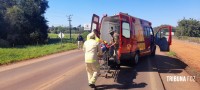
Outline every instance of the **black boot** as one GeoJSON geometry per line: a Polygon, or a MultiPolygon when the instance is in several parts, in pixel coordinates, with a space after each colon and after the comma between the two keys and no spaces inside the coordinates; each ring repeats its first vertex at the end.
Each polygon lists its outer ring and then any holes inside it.
{"type": "Polygon", "coordinates": [[[92,88],[96,88],[95,84],[90,84],[88,85],[92,88]]]}

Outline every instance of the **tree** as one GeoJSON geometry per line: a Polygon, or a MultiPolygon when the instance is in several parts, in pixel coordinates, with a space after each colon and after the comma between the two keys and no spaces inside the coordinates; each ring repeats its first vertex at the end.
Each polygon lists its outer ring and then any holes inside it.
{"type": "Polygon", "coordinates": [[[187,19],[183,18],[185,19],[180,20],[178,23],[176,35],[179,36],[185,36],[196,37],[200,37],[200,21],[190,18],[191,19],[187,19]]]}
{"type": "Polygon", "coordinates": [[[23,11],[24,9],[24,15],[25,17],[28,21],[27,26],[23,26],[25,27],[27,31],[24,32],[26,32],[28,37],[30,37],[30,34],[37,31],[39,34],[38,38],[39,37],[40,37],[39,39],[39,43],[44,43],[47,38],[48,35],[47,34],[48,27],[46,23],[47,22],[45,18],[44,19],[44,14],[46,10],[49,6],[48,7],[48,2],[45,0],[21,0],[20,5],[20,7],[23,11]]]}
{"type": "Polygon", "coordinates": [[[8,8],[10,8],[15,5],[16,5],[16,0],[0,0],[0,39],[6,39],[7,37],[7,29],[8,25],[7,27],[8,23],[7,25],[7,20],[4,18],[8,8]]]}
{"type": "Polygon", "coordinates": [[[44,14],[46,10],[49,6],[48,5],[48,1],[46,0],[0,0],[0,38],[2,38],[8,41],[12,44],[22,44],[20,45],[29,44],[40,43],[44,43],[47,38],[47,31],[48,27],[46,23],[48,21],[44,18],[44,14]]]}
{"type": "Polygon", "coordinates": [[[39,41],[40,37],[39,39],[40,36],[38,32],[37,31],[32,33],[31,32],[30,36],[34,42],[38,43],[37,44],[37,46],[39,41]]]}
{"type": "Polygon", "coordinates": [[[15,5],[16,6],[14,6],[10,8],[8,8],[6,13],[5,18],[7,21],[6,23],[8,23],[7,32],[8,32],[7,35],[7,40],[11,41],[9,42],[13,44],[18,44],[18,43],[22,44],[20,40],[18,40],[22,38],[21,35],[24,34],[22,30],[23,30],[23,29],[22,25],[26,24],[23,22],[28,21],[24,18],[26,17],[23,17],[23,12],[19,7],[15,5]]]}
{"type": "MultiPolygon", "coordinates": [[[[0,39],[3,38],[3,36],[6,34],[3,34],[4,30],[4,22],[2,13],[0,11],[0,39]]],[[[4,37],[4,38],[5,38],[6,37],[4,37]]]]}

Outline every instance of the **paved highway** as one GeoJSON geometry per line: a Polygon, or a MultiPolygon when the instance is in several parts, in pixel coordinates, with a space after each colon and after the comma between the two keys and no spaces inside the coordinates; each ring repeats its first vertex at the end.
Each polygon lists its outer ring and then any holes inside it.
{"type": "MultiPolygon", "coordinates": [[[[43,57],[42,58],[34,59],[17,63],[0,67],[0,90],[92,90],[88,86],[86,73],[84,61],[84,53],[80,50],[75,50],[56,54],[43,57]]],[[[200,90],[199,84],[193,81],[179,82],[167,81],[167,76],[190,76],[183,69],[187,66],[176,59],[165,56],[164,53],[157,51],[157,55],[154,57],[146,57],[142,58],[140,62],[134,67],[130,67],[124,66],[119,70],[116,78],[111,77],[113,73],[110,73],[106,79],[102,74],[98,79],[96,83],[97,89],[103,90],[108,89],[126,89],[133,90],[131,89],[144,90],[166,90],[164,89],[171,90],[200,90]]]]}

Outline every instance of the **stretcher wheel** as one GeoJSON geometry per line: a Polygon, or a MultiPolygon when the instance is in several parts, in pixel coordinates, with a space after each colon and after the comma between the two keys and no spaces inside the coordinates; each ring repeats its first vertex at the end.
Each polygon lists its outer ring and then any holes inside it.
{"type": "Polygon", "coordinates": [[[108,78],[108,75],[106,73],[105,78],[108,78]]]}

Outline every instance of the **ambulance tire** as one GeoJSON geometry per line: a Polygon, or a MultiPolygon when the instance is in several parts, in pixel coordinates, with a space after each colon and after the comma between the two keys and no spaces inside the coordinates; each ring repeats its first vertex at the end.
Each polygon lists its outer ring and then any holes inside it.
{"type": "Polygon", "coordinates": [[[134,57],[134,62],[135,60],[134,64],[138,64],[139,60],[139,53],[136,53],[134,57]]]}
{"type": "Polygon", "coordinates": [[[137,65],[139,61],[139,51],[136,51],[136,52],[132,60],[132,64],[131,62],[132,66],[133,66],[137,65]]]}
{"type": "Polygon", "coordinates": [[[156,50],[156,46],[154,46],[153,50],[151,52],[151,56],[155,56],[156,50]]]}

